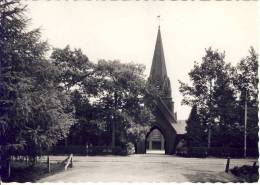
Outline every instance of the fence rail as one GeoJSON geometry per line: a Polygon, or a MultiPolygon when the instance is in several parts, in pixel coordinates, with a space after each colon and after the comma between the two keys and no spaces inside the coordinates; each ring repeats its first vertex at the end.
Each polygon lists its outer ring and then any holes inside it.
{"type": "Polygon", "coordinates": [[[72,168],[73,166],[73,154],[69,154],[71,155],[67,158],[66,164],[64,168],[64,170],[67,170],[68,167],[72,168]]]}

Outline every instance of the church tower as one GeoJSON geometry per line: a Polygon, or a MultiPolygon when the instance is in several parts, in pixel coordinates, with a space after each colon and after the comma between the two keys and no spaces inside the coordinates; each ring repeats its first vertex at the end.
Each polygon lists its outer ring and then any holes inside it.
{"type": "Polygon", "coordinates": [[[164,140],[163,142],[163,146],[165,150],[165,154],[173,154],[175,151],[176,143],[176,139],[177,133],[174,127],[177,121],[176,116],[174,113],[174,104],[172,100],[171,89],[170,81],[167,73],[164,54],[162,41],[160,27],[159,25],[157,36],[154,52],[153,56],[151,69],[149,78],[147,83],[158,89],[160,93],[160,97],[154,97],[153,102],[155,106],[153,113],[155,117],[155,121],[153,122],[150,130],[147,134],[145,140],[142,140],[136,143],[136,153],[143,154],[141,153],[146,153],[146,148],[147,150],[146,144],[149,139],[149,135],[155,129],[159,130],[163,136],[164,140]]]}
{"type": "Polygon", "coordinates": [[[162,94],[161,98],[163,102],[167,105],[168,108],[171,113],[174,113],[174,103],[172,100],[172,91],[169,77],[167,76],[167,72],[164,54],[162,41],[160,27],[159,25],[157,36],[152,63],[151,69],[150,71],[150,75],[148,79],[148,83],[152,84],[153,86],[157,87],[162,94]]]}

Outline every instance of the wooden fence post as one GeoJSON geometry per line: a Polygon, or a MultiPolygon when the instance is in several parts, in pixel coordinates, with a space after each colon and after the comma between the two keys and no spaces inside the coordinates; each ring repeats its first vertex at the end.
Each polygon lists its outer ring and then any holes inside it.
{"type": "Polygon", "coordinates": [[[73,163],[73,154],[72,154],[67,158],[66,162],[66,166],[65,164],[64,170],[67,170],[68,167],[71,167],[72,169],[73,163]]]}
{"type": "Polygon", "coordinates": [[[7,177],[9,178],[11,175],[11,159],[9,159],[8,162],[8,172],[7,177]]]}
{"type": "Polygon", "coordinates": [[[227,160],[225,172],[228,173],[229,171],[230,157],[228,157],[227,160]]]}
{"type": "Polygon", "coordinates": [[[47,158],[47,163],[48,173],[52,172],[51,171],[50,160],[48,155],[47,158]]]}
{"type": "Polygon", "coordinates": [[[71,159],[70,168],[74,167],[73,166],[73,154],[71,154],[71,159]]]}

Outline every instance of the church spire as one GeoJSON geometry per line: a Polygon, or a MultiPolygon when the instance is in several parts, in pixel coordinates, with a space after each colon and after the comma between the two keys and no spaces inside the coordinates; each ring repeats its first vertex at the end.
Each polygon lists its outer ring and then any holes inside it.
{"type": "Polygon", "coordinates": [[[152,64],[148,81],[148,83],[156,87],[161,93],[160,92],[160,97],[157,101],[159,108],[163,113],[164,114],[170,114],[172,118],[176,119],[176,116],[173,115],[174,111],[174,103],[172,100],[172,93],[170,80],[168,76],[167,75],[164,53],[163,48],[161,34],[160,27],[159,25],[158,30],[157,37],[155,47],[152,64]]]}
{"type": "Polygon", "coordinates": [[[152,64],[150,72],[150,80],[154,82],[156,81],[163,82],[165,78],[166,76],[167,78],[167,72],[165,62],[163,47],[162,42],[160,27],[160,25],[159,24],[158,30],[156,43],[153,57],[152,64]]]}

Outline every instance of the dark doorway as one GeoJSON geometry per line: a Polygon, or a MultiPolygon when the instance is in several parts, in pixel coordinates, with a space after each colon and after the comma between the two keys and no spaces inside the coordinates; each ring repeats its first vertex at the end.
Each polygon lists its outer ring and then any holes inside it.
{"type": "Polygon", "coordinates": [[[153,127],[150,132],[147,134],[146,139],[146,153],[148,153],[165,154],[165,139],[161,131],[156,127],[153,127]]]}

